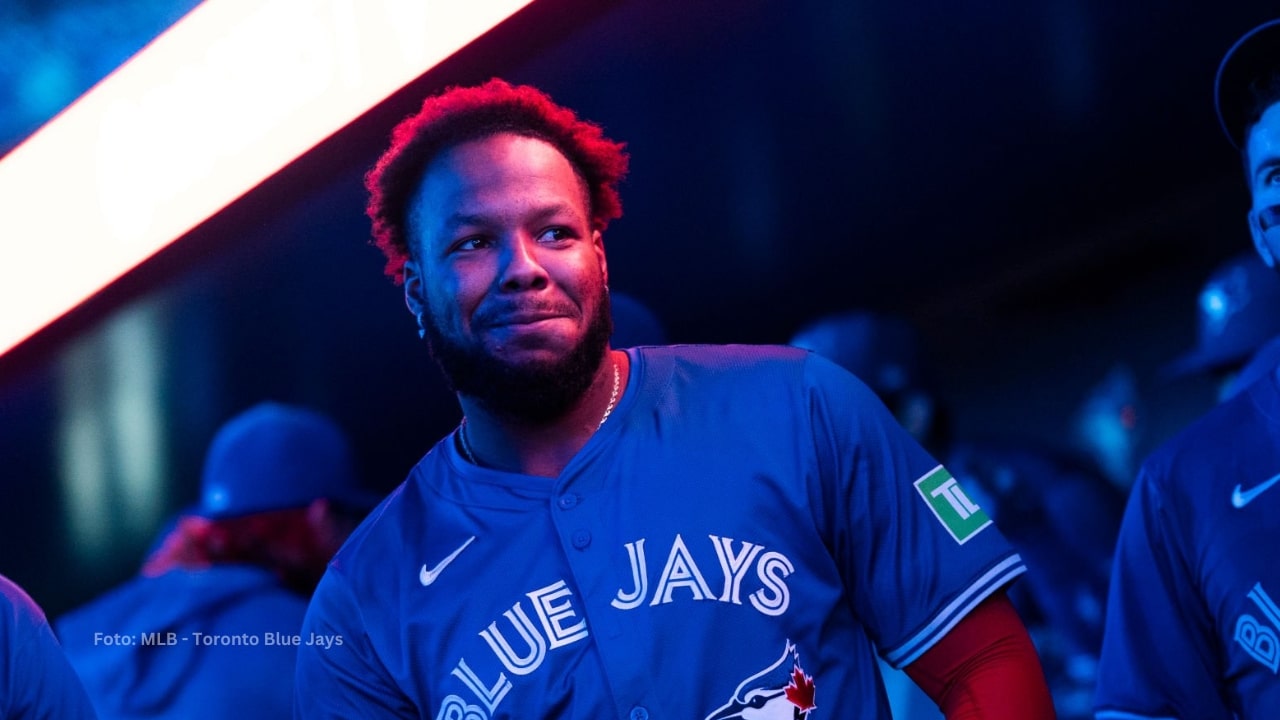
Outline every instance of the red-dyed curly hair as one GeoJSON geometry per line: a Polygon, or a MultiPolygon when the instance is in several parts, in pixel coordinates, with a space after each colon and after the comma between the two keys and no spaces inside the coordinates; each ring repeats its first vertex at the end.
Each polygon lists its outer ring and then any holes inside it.
{"type": "Polygon", "coordinates": [[[587,185],[590,217],[593,230],[603,231],[610,221],[621,217],[622,209],[617,187],[627,170],[628,158],[621,143],[607,139],[599,125],[578,118],[572,110],[555,104],[548,95],[531,86],[515,86],[497,78],[475,87],[454,87],[425,100],[420,111],[400,122],[393,130],[390,146],[364,178],[370,196],[365,210],[372,222],[374,244],[386,255],[385,273],[399,285],[404,279],[403,268],[411,253],[406,226],[409,202],[430,162],[442,151],[459,144],[504,132],[540,139],[559,149],[587,185]]]}
{"type": "Polygon", "coordinates": [[[216,520],[193,515],[181,517],[163,539],[159,547],[146,559],[141,572],[143,576],[154,577],[176,568],[203,569],[216,565],[245,564],[257,566],[273,572],[284,586],[302,595],[311,595],[333,554],[357,521],[342,517],[341,537],[327,537],[317,532],[307,518],[307,508],[290,508],[216,520]]]}

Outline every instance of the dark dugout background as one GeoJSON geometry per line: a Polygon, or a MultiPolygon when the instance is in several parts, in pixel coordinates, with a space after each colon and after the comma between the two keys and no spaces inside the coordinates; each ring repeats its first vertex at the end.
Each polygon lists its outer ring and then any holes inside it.
{"type": "MultiPolygon", "coordinates": [[[[1210,407],[1213,389],[1208,379],[1163,384],[1155,370],[1194,342],[1195,294],[1216,263],[1248,247],[1245,190],[1236,158],[1212,115],[1212,83],[1217,61],[1238,35],[1275,12],[1270,3],[1106,2],[875,3],[840,0],[668,0],[592,3],[576,0],[542,1],[414,84],[36,338],[0,359],[0,567],[55,615],[130,576],[168,517],[195,500],[205,445],[221,421],[262,398],[306,404],[334,415],[353,435],[369,485],[386,492],[458,418],[457,406],[436,375],[397,288],[381,276],[382,257],[368,243],[360,176],[377,155],[392,124],[437,88],[500,76],[537,85],[629,144],[633,170],[623,189],[625,215],[606,234],[612,286],[649,303],[677,342],[785,343],[803,322],[828,311],[860,307],[901,313],[921,327],[959,436],[1008,435],[1064,445],[1083,393],[1120,362],[1139,377],[1143,452],[1210,407]]],[[[58,268],[32,269],[56,281],[58,268]]]]}

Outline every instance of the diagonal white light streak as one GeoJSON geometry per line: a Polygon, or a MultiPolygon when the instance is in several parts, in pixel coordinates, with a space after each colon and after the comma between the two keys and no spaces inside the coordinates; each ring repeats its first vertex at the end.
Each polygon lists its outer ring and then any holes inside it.
{"type": "Polygon", "coordinates": [[[0,355],[4,354],[250,190],[339,129],[528,4],[528,0],[206,0],[0,161],[0,355]]]}

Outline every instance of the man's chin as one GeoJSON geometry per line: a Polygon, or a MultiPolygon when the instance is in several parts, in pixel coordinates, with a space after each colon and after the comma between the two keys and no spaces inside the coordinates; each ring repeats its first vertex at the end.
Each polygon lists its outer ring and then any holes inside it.
{"type": "Polygon", "coordinates": [[[565,364],[569,359],[573,348],[549,347],[545,345],[527,345],[525,346],[506,346],[489,353],[492,362],[508,368],[510,372],[518,373],[550,371],[565,364]]]}
{"type": "Polygon", "coordinates": [[[568,411],[589,385],[591,375],[580,363],[580,359],[555,355],[542,357],[522,356],[519,360],[491,358],[488,372],[469,378],[468,389],[462,391],[496,414],[532,421],[541,421],[553,419],[568,411]]]}
{"type": "MultiPolygon", "coordinates": [[[[564,332],[513,332],[503,329],[486,333],[480,344],[463,345],[452,342],[441,333],[435,323],[427,322],[425,327],[432,354],[454,391],[473,398],[495,413],[532,420],[552,419],[565,412],[577,402],[590,385],[604,358],[612,328],[607,294],[584,335],[574,343],[564,332]]],[[[558,322],[549,322],[547,329],[560,330],[558,322]]]]}

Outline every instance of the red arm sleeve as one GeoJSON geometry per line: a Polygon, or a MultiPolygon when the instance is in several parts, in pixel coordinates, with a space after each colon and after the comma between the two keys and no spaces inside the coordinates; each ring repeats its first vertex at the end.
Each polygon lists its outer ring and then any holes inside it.
{"type": "Polygon", "coordinates": [[[904,671],[942,710],[948,720],[1053,720],[1056,716],[1037,653],[1018,613],[1004,593],[1000,592],[986,599],[961,620],[957,625],[904,671]]]}

